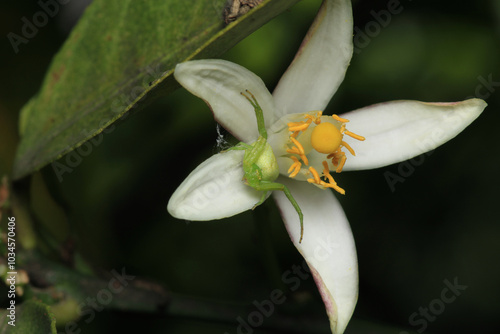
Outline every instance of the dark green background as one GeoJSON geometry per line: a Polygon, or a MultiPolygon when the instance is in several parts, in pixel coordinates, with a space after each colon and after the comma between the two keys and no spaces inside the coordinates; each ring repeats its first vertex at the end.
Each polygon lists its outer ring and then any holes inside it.
{"type": "MultiPolygon", "coordinates": [[[[410,315],[440,297],[445,279],[469,286],[464,292],[427,326],[428,333],[496,333],[500,328],[497,319],[500,312],[500,251],[499,164],[498,133],[500,97],[500,6],[498,1],[417,1],[401,0],[402,10],[375,36],[358,47],[344,82],[326,112],[338,113],[389,100],[457,101],[482,93],[489,105],[481,117],[455,139],[420,159],[413,172],[392,191],[385,179],[387,172],[396,174],[409,165],[395,165],[371,171],[343,173],[335,178],[348,191],[348,195],[340,198],[351,224],[357,245],[360,271],[360,298],[347,333],[416,333],[420,326],[412,326],[408,320],[410,315]],[[492,92],[478,85],[489,76],[498,84],[492,92]]],[[[84,259],[99,273],[124,267],[134,275],[160,283],[174,293],[222,301],[232,301],[248,304],[268,298],[272,290],[287,288],[280,279],[282,273],[303,261],[292,245],[272,200],[258,210],[220,221],[190,223],[174,219],[166,212],[166,203],[176,187],[193,168],[218,150],[216,126],[209,110],[203,102],[181,89],[155,103],[110,131],[83,161],[59,182],[50,165],[42,171],[46,184],[65,211],[66,218],[59,218],[60,213],[43,212],[48,206],[39,182],[34,187],[34,206],[39,228],[50,232],[61,243],[70,238],[84,259]]],[[[5,37],[9,31],[18,32],[22,24],[20,17],[33,15],[39,8],[35,1],[12,4],[2,1],[0,12],[2,42],[0,57],[0,174],[9,173],[17,141],[17,118],[20,109],[37,91],[51,59],[66,38],[68,31],[61,29],[62,12],[15,54],[5,37]]],[[[245,66],[262,77],[271,90],[291,60],[321,1],[304,0],[296,6],[256,32],[222,57],[245,66]]],[[[148,333],[236,333],[236,322],[214,322],[188,317],[127,313],[104,310],[89,324],[79,323],[82,333],[107,333],[120,328],[148,333]]],[[[305,317],[328,334],[328,323],[322,303],[312,280],[307,278],[279,309],[296,317],[305,317]]],[[[359,0],[354,3],[355,26],[363,32],[374,14],[386,9],[388,1],[359,0]]],[[[257,328],[254,333],[279,333],[273,329],[257,328]]]]}

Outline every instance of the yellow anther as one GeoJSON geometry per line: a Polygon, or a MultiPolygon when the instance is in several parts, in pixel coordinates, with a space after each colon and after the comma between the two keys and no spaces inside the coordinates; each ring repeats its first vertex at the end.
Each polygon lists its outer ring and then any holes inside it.
{"type": "Polygon", "coordinates": [[[358,140],[363,141],[365,140],[365,137],[361,136],[346,130],[344,133],[349,136],[353,138],[358,140]]]}
{"type": "Polygon", "coordinates": [[[300,155],[305,155],[304,149],[302,145],[301,145],[299,141],[294,138],[290,138],[291,140],[298,150],[300,155]]]}
{"type": "Polygon", "coordinates": [[[339,147],[341,143],[342,139],[342,135],[340,131],[331,123],[325,122],[317,125],[314,129],[311,135],[311,144],[315,150],[321,153],[328,154],[335,152],[339,147]]]}
{"type": "MultiPolygon", "coordinates": [[[[322,182],[322,186],[331,188],[335,190],[341,194],[343,195],[345,194],[345,190],[337,185],[336,183],[330,183],[322,182]]],[[[333,177],[332,180],[333,182],[333,177]]],[[[330,176],[331,178],[331,175],[330,176]]]]}
{"type": "Polygon", "coordinates": [[[347,159],[348,158],[344,155],[346,154],[342,154],[342,155],[336,169],[336,172],[339,173],[342,171],[343,167],[344,166],[347,159]]]}
{"type": "Polygon", "coordinates": [[[309,178],[308,180],[307,178],[307,182],[313,184],[317,184],[313,178],[309,178]]]}
{"type": "Polygon", "coordinates": [[[329,172],[329,170],[328,165],[326,161],[323,161],[324,170],[323,171],[324,176],[328,179],[329,183],[323,181],[320,183],[322,186],[331,188],[335,190],[343,195],[345,194],[345,190],[339,187],[329,172]]]}
{"type": "Polygon", "coordinates": [[[300,164],[300,162],[299,162],[297,157],[293,156],[289,157],[294,161],[288,170],[287,173],[291,173],[294,170],[297,163],[300,164]]]}
{"type": "Polygon", "coordinates": [[[287,124],[290,132],[294,132],[294,134],[297,132],[304,131],[308,128],[312,121],[313,120],[309,119],[306,121],[296,122],[292,122],[287,124]]]}
{"type": "Polygon", "coordinates": [[[342,124],[341,127],[340,131],[343,135],[346,129],[346,125],[344,124],[342,124]]]}
{"type": "Polygon", "coordinates": [[[333,166],[337,167],[339,163],[341,157],[343,153],[344,152],[338,151],[326,157],[331,159],[333,166]]]}
{"type": "Polygon", "coordinates": [[[305,154],[304,155],[300,155],[300,157],[306,166],[310,164],[309,163],[308,159],[305,154]]]}
{"type": "Polygon", "coordinates": [[[329,175],[329,169],[327,161],[323,161],[322,164],[324,168],[323,170],[323,174],[326,176],[327,175],[329,175]]]}
{"type": "Polygon", "coordinates": [[[354,156],[355,156],[355,152],[354,151],[349,144],[348,144],[344,141],[342,141],[341,144],[343,147],[347,148],[348,151],[354,156]]]}
{"type": "Polygon", "coordinates": [[[319,184],[320,184],[321,180],[319,175],[317,171],[312,167],[309,167],[309,170],[313,176],[314,183],[319,184]]]}
{"type": "Polygon", "coordinates": [[[330,174],[328,169],[327,169],[323,171],[324,177],[326,177],[328,179],[329,183],[325,182],[325,183],[333,185],[337,185],[337,184],[333,178],[331,174],[330,174]]]}
{"type": "Polygon", "coordinates": [[[323,175],[328,181],[329,182],[322,181],[317,171],[312,167],[309,168],[309,170],[313,176],[313,178],[311,178],[307,179],[308,182],[314,184],[318,185],[323,188],[331,188],[342,194],[345,194],[345,190],[339,187],[331,175],[329,171],[328,165],[326,161],[323,161],[323,168],[324,166],[323,175]]]}
{"type": "Polygon", "coordinates": [[[297,145],[291,148],[292,149],[287,149],[286,152],[292,154],[296,154],[300,156],[300,157],[303,161],[305,165],[308,165],[309,163],[304,151],[303,146],[294,138],[292,137],[290,138],[294,144],[296,144],[297,145]]]}
{"type": "Polygon", "coordinates": [[[305,121],[293,122],[287,123],[289,131],[292,132],[289,137],[292,138],[296,138],[300,133],[301,132],[305,132],[313,121],[316,125],[321,123],[321,119],[322,111],[317,111],[317,112],[316,116],[315,116],[308,114],[304,114],[304,118],[308,119],[305,121]]]}
{"type": "Polygon", "coordinates": [[[318,181],[320,182],[315,182],[317,181],[313,178],[310,178],[306,180],[308,181],[306,182],[320,186],[321,189],[324,189],[328,187],[328,184],[325,182],[321,180],[318,181]]]}
{"type": "Polygon", "coordinates": [[[300,125],[304,123],[305,122],[301,121],[299,122],[291,122],[287,123],[288,128],[289,127],[292,127],[300,125]]]}
{"type": "Polygon", "coordinates": [[[340,147],[337,151],[327,156],[327,159],[331,159],[332,163],[336,168],[336,172],[339,173],[341,172],[345,163],[347,158],[346,159],[345,153],[340,150],[340,147]]]}
{"type": "Polygon", "coordinates": [[[306,130],[309,126],[309,124],[307,123],[303,123],[303,124],[290,127],[289,126],[289,131],[292,132],[298,132],[306,130]]]}
{"type": "Polygon", "coordinates": [[[301,166],[299,163],[297,166],[296,164],[295,170],[289,175],[292,179],[293,178],[300,172],[301,166]]]}
{"type": "Polygon", "coordinates": [[[317,112],[316,116],[314,116],[309,114],[305,114],[304,117],[310,119],[312,122],[313,120],[315,124],[320,124],[321,122],[322,111],[317,111],[317,112]]]}
{"type": "Polygon", "coordinates": [[[338,121],[344,123],[350,122],[349,121],[349,120],[342,118],[335,114],[333,114],[332,117],[333,118],[338,121]]]}
{"type": "MultiPolygon", "coordinates": [[[[300,159],[302,159],[303,163],[307,166],[309,163],[304,151],[303,147],[295,138],[291,137],[290,139],[296,146],[286,150],[287,153],[299,155],[300,159]]],[[[300,172],[302,164],[297,157],[293,156],[289,157],[294,161],[290,167],[287,172],[292,173],[288,176],[292,178],[294,177],[300,172]]]]}
{"type": "Polygon", "coordinates": [[[296,147],[292,147],[291,149],[287,149],[286,152],[292,154],[296,154],[300,155],[300,152],[298,148],[296,147]]]}
{"type": "Polygon", "coordinates": [[[288,176],[292,178],[296,176],[299,172],[301,168],[301,164],[299,160],[295,156],[291,156],[291,158],[294,162],[290,167],[288,171],[288,173],[292,173],[288,176]]]}

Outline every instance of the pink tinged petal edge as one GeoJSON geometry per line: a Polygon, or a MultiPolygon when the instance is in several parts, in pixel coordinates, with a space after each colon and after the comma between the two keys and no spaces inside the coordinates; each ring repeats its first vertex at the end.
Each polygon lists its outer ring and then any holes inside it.
{"type": "Polygon", "coordinates": [[[264,83],[258,76],[241,66],[228,61],[215,59],[197,60],[182,63],[177,65],[174,74],[175,78],[180,84],[194,95],[202,99],[209,105],[213,112],[215,120],[238,139],[247,143],[255,141],[258,137],[257,122],[254,109],[250,103],[241,93],[248,89],[255,96],[263,111],[266,125],[272,125],[275,120],[275,109],[273,97],[269,92],[264,83]]]}
{"type": "Polygon", "coordinates": [[[182,219],[200,221],[219,219],[232,216],[252,208],[260,199],[262,193],[244,184],[242,163],[244,151],[238,150],[235,150],[215,155],[206,160],[193,171],[189,175],[176,190],[170,199],[167,208],[170,214],[178,219],[182,219]]]}
{"type": "Polygon", "coordinates": [[[288,114],[305,112],[315,110],[324,110],[343,80],[353,52],[353,22],[351,0],[324,0],[322,5],[295,58],[281,79],[273,93],[276,103],[278,117],[288,114]]]}
{"type": "Polygon", "coordinates": [[[358,267],[355,244],[349,223],[340,204],[330,190],[322,190],[306,182],[295,181],[286,177],[281,177],[276,181],[286,185],[289,189],[303,212],[304,218],[304,236],[301,244],[298,243],[300,236],[300,225],[297,213],[284,194],[278,190],[273,192],[274,198],[280,210],[288,232],[293,243],[308,264],[325,305],[330,322],[332,333],[343,333],[353,313],[358,297],[358,267]]]}
{"type": "Polygon", "coordinates": [[[356,154],[355,158],[347,152],[347,161],[344,167],[343,171],[377,168],[407,160],[434,149],[452,139],[462,131],[478,117],[487,105],[485,101],[475,98],[464,101],[444,103],[430,103],[406,100],[394,101],[377,104],[339,115],[350,120],[346,129],[367,138],[362,142],[344,135],[344,140],[353,148],[356,154]]]}

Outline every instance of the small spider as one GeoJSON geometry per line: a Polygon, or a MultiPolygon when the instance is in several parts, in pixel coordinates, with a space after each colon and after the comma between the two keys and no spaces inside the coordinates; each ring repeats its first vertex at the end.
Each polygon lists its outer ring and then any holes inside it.
{"type": "Polygon", "coordinates": [[[264,202],[267,197],[268,192],[276,190],[283,191],[286,196],[293,206],[299,215],[301,231],[299,244],[302,240],[303,234],[303,214],[298,204],[293,197],[289,189],[284,185],[280,183],[274,182],[279,175],[279,169],[277,161],[273,151],[267,140],[267,133],[264,120],[263,112],[254,95],[246,89],[246,93],[240,92],[251,104],[254,108],[256,114],[259,136],[257,140],[251,144],[241,142],[228,150],[244,150],[243,166],[244,174],[243,180],[245,184],[259,191],[263,191],[260,201],[255,204],[253,208],[257,207],[264,202]]]}

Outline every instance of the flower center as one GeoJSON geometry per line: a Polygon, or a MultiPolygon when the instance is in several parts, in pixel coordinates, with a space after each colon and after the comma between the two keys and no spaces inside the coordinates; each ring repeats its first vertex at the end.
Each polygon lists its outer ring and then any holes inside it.
{"type": "Polygon", "coordinates": [[[323,189],[328,188],[334,189],[340,193],[345,195],[345,190],[339,187],[331,175],[329,161],[337,173],[341,172],[347,159],[345,154],[342,150],[343,146],[354,156],[355,152],[343,139],[344,134],[361,141],[365,140],[365,138],[356,134],[346,130],[346,123],[350,121],[333,114],[329,120],[326,115],[323,123],[322,120],[322,112],[318,111],[315,117],[309,113],[304,115],[305,121],[295,122],[288,123],[289,137],[291,147],[287,150],[289,157],[293,162],[288,171],[289,177],[294,178],[298,173],[302,171],[307,175],[312,176],[307,181],[323,189]],[[310,135],[310,143],[313,149],[322,154],[326,155],[325,159],[322,163],[323,167],[322,175],[313,166],[309,166],[309,161],[303,146],[297,139],[300,133],[304,133],[314,121],[315,126],[310,135]],[[306,170],[302,168],[302,164],[310,167],[306,170]]]}
{"type": "Polygon", "coordinates": [[[330,154],[334,152],[338,149],[341,144],[343,136],[339,130],[331,123],[324,122],[318,125],[314,128],[311,137],[311,144],[314,149],[319,152],[325,154],[330,154]]]}

